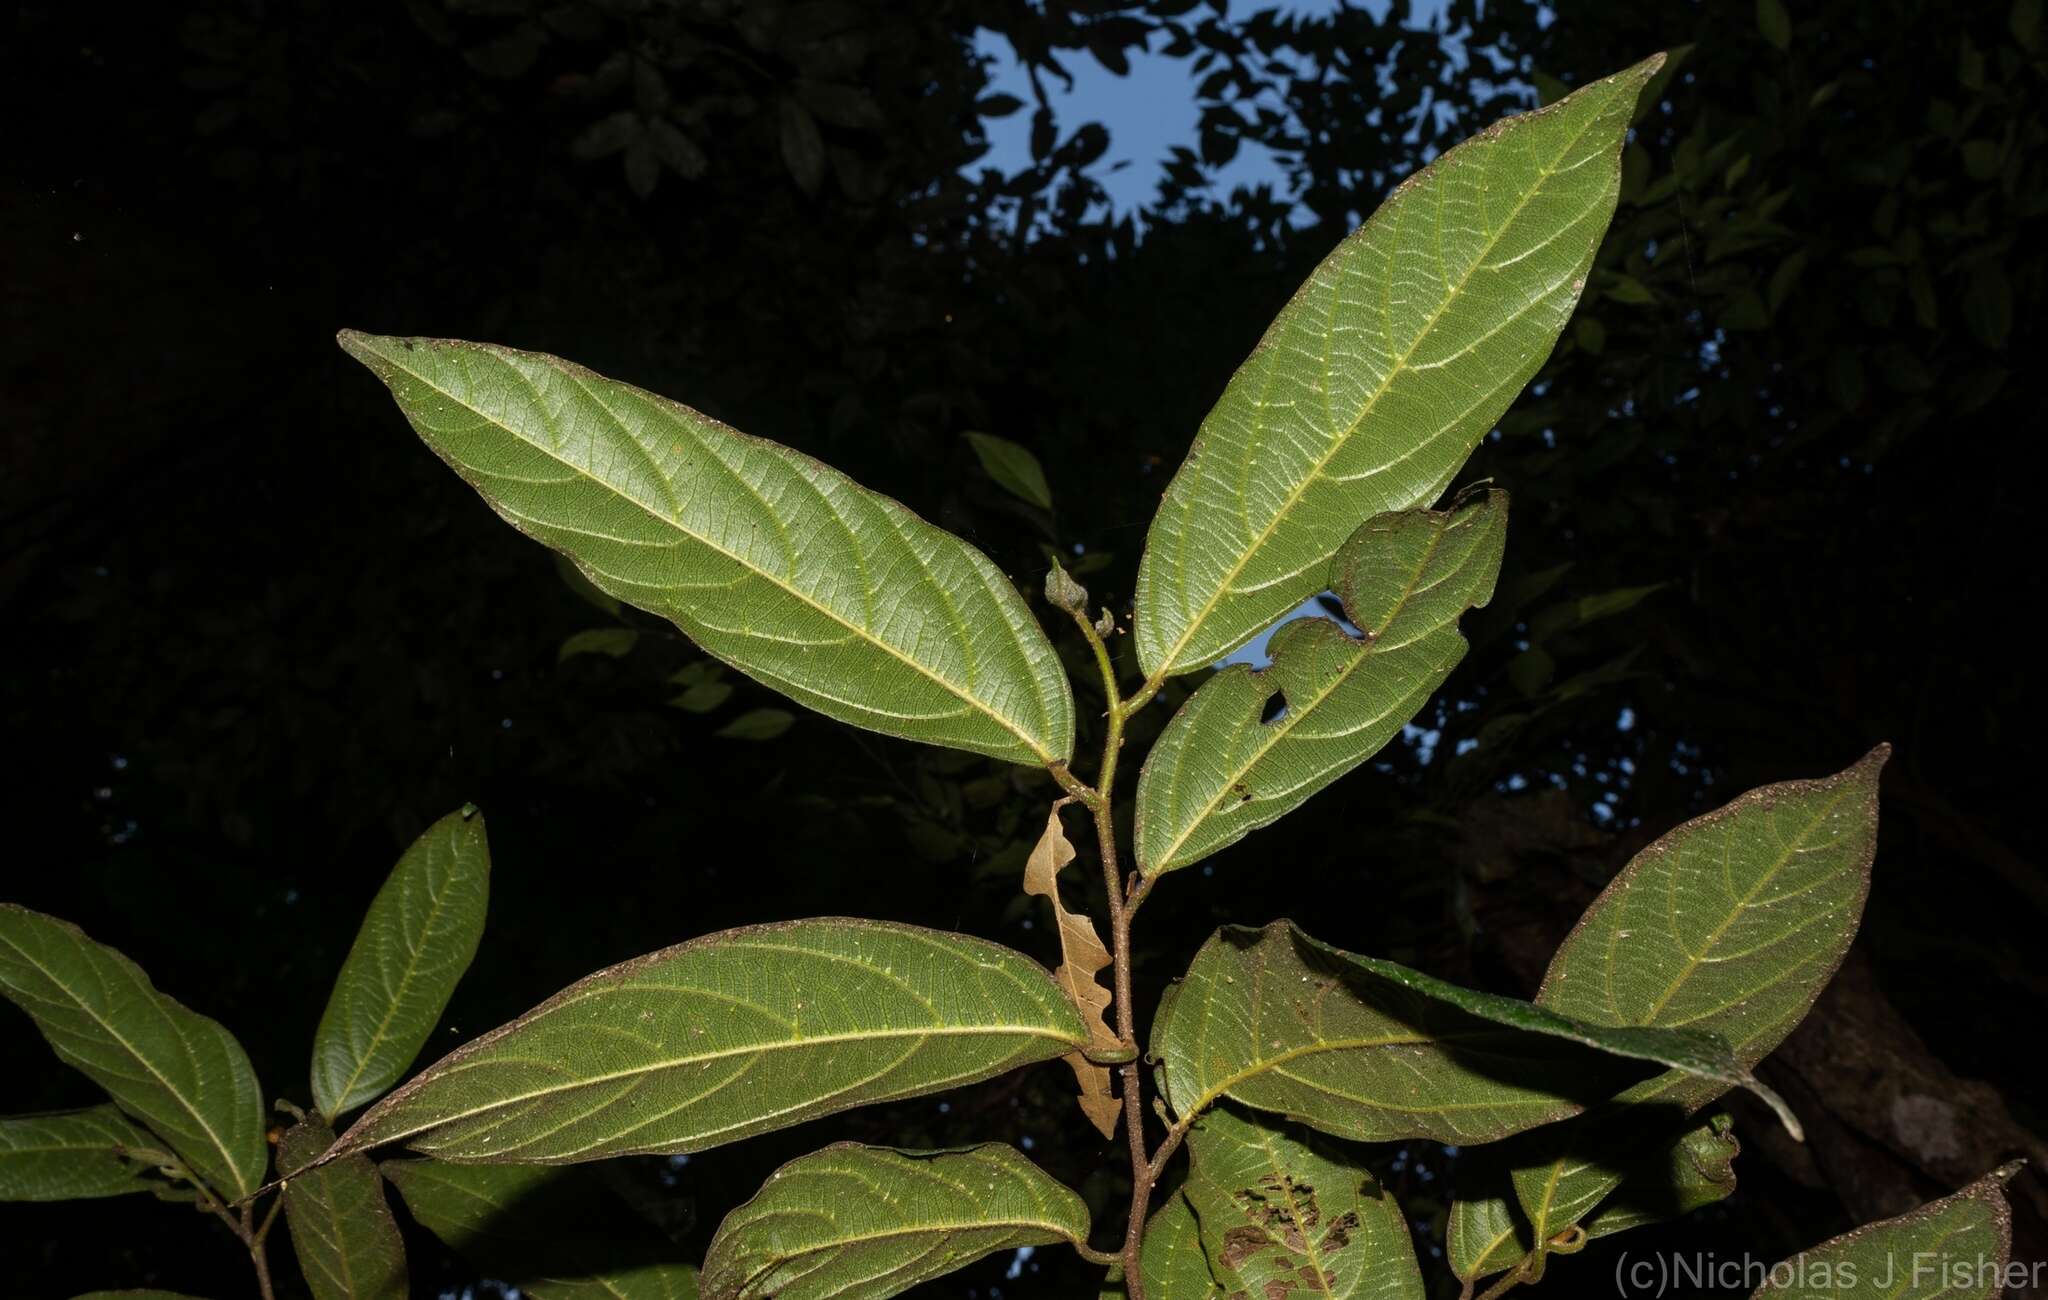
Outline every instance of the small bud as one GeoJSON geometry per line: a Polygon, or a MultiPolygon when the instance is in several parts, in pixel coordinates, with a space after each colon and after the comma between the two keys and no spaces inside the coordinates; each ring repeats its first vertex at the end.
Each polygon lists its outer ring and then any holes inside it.
{"type": "Polygon", "coordinates": [[[1110,608],[1104,607],[1094,625],[1095,630],[1098,636],[1106,640],[1114,634],[1116,630],[1114,616],[1110,608]]]}
{"type": "Polygon", "coordinates": [[[1080,584],[1055,560],[1045,579],[1044,594],[1049,603],[1071,613],[1084,613],[1088,598],[1087,590],[1080,584]]]}

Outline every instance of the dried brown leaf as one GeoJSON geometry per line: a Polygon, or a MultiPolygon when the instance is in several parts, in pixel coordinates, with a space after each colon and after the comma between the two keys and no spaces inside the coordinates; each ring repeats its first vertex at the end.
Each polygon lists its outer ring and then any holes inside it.
{"type": "MultiPolygon", "coordinates": [[[[1077,856],[1060,823],[1060,812],[1072,799],[1060,799],[1050,809],[1045,831],[1027,859],[1023,885],[1025,893],[1046,898],[1053,906],[1062,952],[1062,963],[1054,974],[1055,981],[1080,1013],[1095,1048],[1115,1048],[1119,1041],[1105,1019],[1113,996],[1095,977],[1113,961],[1087,914],[1069,912],[1059,900],[1057,873],[1077,856]]],[[[1119,1105],[1110,1091],[1110,1071],[1077,1051],[1064,1057],[1077,1077],[1080,1109],[1106,1139],[1115,1136],[1119,1105]]]]}

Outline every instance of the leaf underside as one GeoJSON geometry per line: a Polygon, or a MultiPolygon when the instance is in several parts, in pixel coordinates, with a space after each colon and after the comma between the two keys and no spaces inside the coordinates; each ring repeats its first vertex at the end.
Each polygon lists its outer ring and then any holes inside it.
{"type": "Polygon", "coordinates": [[[1033,765],[1069,759],[1074,726],[1071,691],[1051,645],[1012,585],[980,551],[806,455],[742,434],[683,406],[551,357],[467,342],[373,337],[349,331],[339,341],[385,382],[419,435],[517,529],[568,555],[601,591],[671,620],[708,652],[826,716],[884,733],[1033,765]]]}
{"type": "Polygon", "coordinates": [[[1331,563],[1328,582],[1364,639],[1354,638],[1329,619],[1302,619],[1284,625],[1271,640],[1271,666],[1232,665],[1202,684],[1171,720],[1144,763],[1138,787],[1134,841],[1140,869],[1150,876],[1193,864],[1278,819],[1380,751],[1440,687],[1467,650],[1456,621],[1465,610],[1488,602],[1497,576],[1505,542],[1507,494],[1488,490],[1443,511],[1415,510],[1379,515],[1356,530],[1331,563]],[[1271,717],[1274,692],[1279,693],[1285,711],[1271,717]]]}
{"type": "MultiPolygon", "coordinates": [[[[288,1231],[303,1275],[316,1300],[406,1300],[408,1277],[402,1238],[375,1166],[365,1157],[352,1154],[287,1177],[282,1193],[288,1231]]],[[[334,1133],[324,1124],[310,1117],[285,1132],[279,1147],[279,1169],[286,1171],[304,1169],[332,1145],[334,1133]]]]}
{"type": "MultiPolygon", "coordinates": [[[[1148,1219],[1142,1245],[1141,1266],[1147,1300],[1224,1300],[1224,1291],[1211,1275],[1200,1241],[1197,1219],[1182,1193],[1176,1189],[1148,1219]]],[[[1128,1293],[1119,1271],[1113,1266],[1099,1300],[1127,1300],[1128,1293]]]]}
{"type": "Polygon", "coordinates": [[[1663,61],[1657,56],[1538,111],[1504,120],[1450,151],[1398,187],[1363,226],[1328,256],[1276,319],[1204,422],[1187,459],[1169,486],[1147,539],[1136,590],[1137,655],[1148,678],[1212,665],[1315,592],[1328,558],[1363,519],[1433,500],[1547,357],[1577,302],[1618,198],[1621,146],[1641,88],[1663,61]]]}
{"type": "Polygon", "coordinates": [[[944,1090],[1083,1048],[1089,1039],[1079,1016],[1041,965],[1011,950],[972,937],[877,921],[819,919],[737,929],[699,939],[594,973],[522,1017],[453,1052],[375,1105],[340,1139],[342,1151],[400,1141],[446,1160],[563,1163],[631,1153],[697,1151],[848,1108],[944,1090]]]}
{"type": "Polygon", "coordinates": [[[2011,1210],[2001,1189],[2021,1168],[2015,1162],[1950,1196],[1927,1204],[1903,1216],[1860,1227],[1780,1263],[1752,1299],[1843,1300],[1880,1293],[1891,1300],[1994,1300],[2002,1294],[2011,1251],[2011,1210]]]}
{"type": "Polygon", "coordinates": [[[318,1110],[330,1120],[379,1096],[402,1076],[428,1039],[481,941],[487,909],[489,854],[484,818],[472,809],[442,817],[409,847],[372,903],[338,977],[315,1036],[310,1084],[318,1110]]]}
{"type": "Polygon", "coordinates": [[[117,951],[93,941],[75,926],[12,904],[0,904],[0,992],[26,1011],[60,1059],[96,1082],[121,1108],[163,1139],[190,1169],[232,1200],[247,1196],[261,1185],[268,1158],[260,1091],[246,1053],[225,1027],[160,993],[139,966],[117,951]]]}
{"type": "Polygon", "coordinates": [[[1002,1249],[1086,1241],[1089,1217],[1081,1199],[1006,1145],[990,1144],[954,1151],[912,1152],[844,1143],[804,1156],[779,1168],[752,1200],[734,1210],[721,1224],[706,1257],[702,1289],[709,1300],[882,1300],[1002,1249]]]}
{"type": "Polygon", "coordinates": [[[156,1140],[127,1119],[117,1106],[103,1105],[70,1111],[0,1118],[0,1201],[50,1201],[104,1197],[151,1190],[152,1183],[145,1178],[149,1166],[123,1158],[121,1152],[155,1148],[156,1140]]]}

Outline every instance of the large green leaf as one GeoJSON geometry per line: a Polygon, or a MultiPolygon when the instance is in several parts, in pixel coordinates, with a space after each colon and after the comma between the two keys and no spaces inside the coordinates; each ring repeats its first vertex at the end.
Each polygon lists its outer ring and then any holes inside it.
{"type": "MultiPolygon", "coordinates": [[[[1881,745],[1848,770],[1827,779],[1764,786],[1669,832],[1637,855],[1587,910],[1551,961],[1536,1002],[1573,1018],[1599,1025],[1702,1029],[1722,1037],[1745,1070],[1764,1058],[1802,1020],[1848,951],[1867,895],[1876,840],[1878,778],[1890,748],[1881,745]]],[[[1530,1140],[1513,1173],[1517,1196],[1541,1243],[1570,1226],[1618,1185],[1626,1170],[1601,1139],[1601,1123],[1567,1129],[1562,1148],[1552,1135],[1530,1140]]],[[[1632,1087],[1618,1102],[1688,1111],[1707,1105],[1725,1090],[1718,1080],[1669,1072],[1632,1087]]]]}
{"type": "Polygon", "coordinates": [[[157,1140],[133,1124],[116,1106],[103,1105],[71,1111],[0,1118],[0,1201],[48,1201],[104,1197],[151,1190],[152,1184],[144,1178],[151,1164],[124,1158],[126,1151],[155,1149],[157,1140]]]}
{"type": "Polygon", "coordinates": [[[883,1300],[1000,1250],[1057,1243],[1085,1244],[1089,1228],[1087,1209],[1080,1198],[1005,1144],[990,1144],[950,1151],[912,1152],[843,1142],[790,1162],[778,1169],[751,1200],[731,1212],[721,1224],[706,1255],[702,1287],[708,1300],[883,1300]]]}
{"type": "Polygon", "coordinates": [[[1043,967],[1020,954],[977,938],[882,922],[822,919],[736,929],[683,944],[590,975],[527,1014],[455,1051],[374,1106],[341,1138],[344,1151],[399,1140],[448,1160],[558,1163],[631,1153],[696,1151],[856,1106],[939,1091],[1084,1048],[1090,1040],[1080,1017],[1043,967]]]}
{"type": "Polygon", "coordinates": [[[1442,512],[1419,510],[1378,515],[1358,529],[1330,564],[1328,584],[1363,637],[1355,638],[1329,619],[1302,619],[1287,624],[1272,638],[1270,667],[1231,666],[1204,683],[1171,720],[1145,762],[1137,793],[1135,843],[1140,869],[1151,875],[1190,865],[1284,815],[1379,751],[1426,702],[1466,653],[1456,620],[1468,608],[1487,603],[1499,569],[1506,532],[1507,494],[1492,490],[1442,512]],[[1285,710],[1273,715],[1271,701],[1277,691],[1285,710]]]}
{"type": "Polygon", "coordinates": [[[827,716],[877,731],[1032,765],[1068,759],[1074,738],[1071,691],[1050,643],[1005,576],[973,547],[805,455],[731,429],[688,408],[548,356],[465,342],[373,337],[349,331],[341,345],[385,381],[421,437],[518,529],[569,555],[601,590],[674,621],[704,649],[827,716]]]}
{"type": "Polygon", "coordinates": [[[1778,1264],[1752,1298],[1785,1297],[1789,1300],[1859,1300],[1880,1296],[1890,1300],[1997,1300],[2009,1280],[2023,1286],[2029,1271],[2024,1264],[2010,1280],[2011,1211],[2001,1189],[2021,1168],[2015,1162],[1950,1196],[1927,1204],[1903,1216],[1862,1226],[1778,1264]]]}
{"type": "MultiPolygon", "coordinates": [[[[1185,1197],[1175,1190],[1148,1219],[1142,1246],[1141,1267],[1147,1300],[1224,1300],[1224,1292],[1211,1274],[1201,1245],[1197,1220],[1185,1197]]],[[[1100,1300],[1127,1300],[1128,1293],[1119,1268],[1113,1266],[1100,1295],[1100,1300]]]]}
{"type": "Polygon", "coordinates": [[[385,1196],[378,1170],[365,1156],[351,1155],[305,1169],[331,1146],[335,1135],[324,1123],[310,1117],[287,1130],[279,1144],[278,1167],[287,1178],[282,1193],[288,1228],[301,1271],[316,1300],[406,1300],[408,1277],[402,1238],[385,1196]]]}
{"type": "Polygon", "coordinates": [[[1137,652],[1147,676],[1184,672],[1214,663],[1317,591],[1328,558],[1363,519],[1433,500],[1547,357],[1578,300],[1617,200],[1622,143],[1641,88],[1663,61],[1660,55],[1541,110],[1504,120],[1450,151],[1396,188],[1366,224],[1329,255],[1269,328],[1202,426],[1150,529],[1136,590],[1137,652]]]}
{"type": "Polygon", "coordinates": [[[0,992],[27,1012],[59,1058],[96,1082],[121,1108],[163,1139],[192,1171],[232,1200],[247,1196],[261,1185],[268,1157],[260,1091],[246,1053],[225,1027],[160,993],[139,966],[119,952],[91,940],[76,926],[13,904],[0,904],[0,992]]]}
{"type": "Polygon", "coordinates": [[[1163,1064],[1166,1099],[1179,1117],[1194,1116],[1221,1097],[1300,1119],[1328,1133],[1358,1140],[1425,1138],[1454,1143],[1486,1142],[1570,1116],[1641,1076],[1642,1059],[1720,1078],[1743,1076],[1712,1037],[1681,1031],[1599,1029],[1518,1000],[1467,990],[1405,968],[1323,945],[1283,920],[1259,930],[1226,926],[1203,947],[1184,978],[1164,999],[1153,1029],[1152,1055],[1163,1064]]]}
{"type": "Polygon", "coordinates": [[[1190,1168],[1182,1191],[1197,1220],[1201,1245],[1211,1272],[1229,1295],[1285,1298],[1331,1297],[1335,1300],[1423,1300],[1425,1293],[1408,1224],[1398,1203],[1361,1165],[1291,1127],[1218,1105],[1206,1112],[1189,1133],[1190,1168]]]}
{"type": "Polygon", "coordinates": [[[424,1046],[475,953],[483,932],[488,894],[489,856],[484,818],[469,807],[437,821],[410,846],[372,902],[335,985],[314,1037],[311,1089],[320,1112],[330,1120],[373,1099],[397,1081],[424,1046]]]}
{"type": "Polygon", "coordinates": [[[379,1166],[415,1220],[478,1269],[539,1300],[697,1300],[699,1275],[696,1267],[680,1258],[682,1251],[632,1214],[591,1169],[511,1165],[457,1165],[427,1160],[393,1160],[379,1166]]]}

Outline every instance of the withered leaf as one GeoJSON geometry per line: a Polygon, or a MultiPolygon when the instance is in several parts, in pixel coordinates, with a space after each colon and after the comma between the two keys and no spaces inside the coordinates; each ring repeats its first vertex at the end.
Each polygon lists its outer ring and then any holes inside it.
{"type": "MultiPolygon", "coordinates": [[[[1056,875],[1077,856],[1060,823],[1060,811],[1073,800],[1065,797],[1052,805],[1044,833],[1026,861],[1023,886],[1027,894],[1045,897],[1053,906],[1063,959],[1053,978],[1081,1015],[1093,1047],[1114,1049],[1119,1041],[1104,1018],[1113,996],[1095,977],[1113,961],[1087,914],[1068,911],[1060,900],[1056,875]]],[[[1089,1061],[1083,1053],[1073,1052],[1064,1057],[1077,1076],[1080,1109],[1105,1138],[1114,1137],[1120,1108],[1110,1089],[1109,1069],[1089,1061]]]]}

